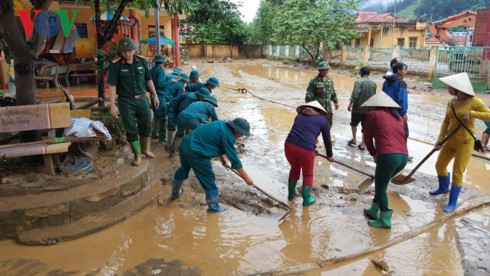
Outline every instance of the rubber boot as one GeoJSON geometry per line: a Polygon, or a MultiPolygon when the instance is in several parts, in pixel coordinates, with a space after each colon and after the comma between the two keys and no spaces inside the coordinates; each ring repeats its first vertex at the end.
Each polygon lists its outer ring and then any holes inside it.
{"type": "Polygon", "coordinates": [[[151,139],[155,139],[159,138],[158,135],[158,119],[155,117],[153,117],[152,124],[152,126],[151,139]]]}
{"type": "Polygon", "coordinates": [[[131,142],[130,141],[130,145],[132,149],[135,156],[135,158],[133,162],[132,163],[133,166],[139,166],[141,162],[141,147],[140,140],[136,140],[131,142]]]}
{"type": "Polygon", "coordinates": [[[182,186],[183,182],[184,181],[180,180],[173,179],[172,182],[172,191],[170,199],[173,200],[177,199],[182,193],[183,191],[182,186]]]}
{"type": "Polygon", "coordinates": [[[379,218],[375,220],[370,220],[368,221],[368,225],[369,225],[376,228],[382,228],[391,229],[392,223],[391,225],[391,220],[393,212],[393,210],[388,210],[390,211],[381,211],[380,214],[379,218]]]}
{"type": "Polygon", "coordinates": [[[178,149],[179,145],[183,138],[182,138],[176,137],[178,138],[175,138],[171,147],[169,151],[169,153],[168,158],[172,158],[175,154],[178,149]]]}
{"type": "Polygon", "coordinates": [[[303,202],[303,206],[307,206],[312,204],[315,203],[316,199],[317,198],[313,195],[311,195],[311,191],[312,187],[310,186],[303,186],[302,189],[303,202]]]}
{"type": "Polygon", "coordinates": [[[150,137],[141,136],[140,138],[141,142],[141,151],[146,157],[151,159],[155,157],[155,155],[151,152],[150,151],[150,137]]]}
{"type": "Polygon", "coordinates": [[[293,181],[289,180],[288,183],[288,198],[289,200],[293,200],[296,195],[296,193],[295,189],[297,185],[297,181],[293,181]]]}
{"type": "Polygon", "coordinates": [[[169,152],[173,143],[176,133],[176,131],[168,131],[167,140],[166,146],[165,147],[165,151],[169,152]]]}
{"type": "Polygon", "coordinates": [[[207,213],[208,212],[216,213],[220,212],[224,212],[226,209],[219,206],[219,193],[218,189],[213,189],[215,190],[205,191],[206,196],[206,200],[208,207],[207,213]]]}
{"type": "Polygon", "coordinates": [[[371,207],[369,208],[364,208],[364,214],[367,216],[371,219],[377,220],[379,217],[379,211],[380,213],[379,205],[375,202],[373,200],[371,207]]]}
{"type": "Polygon", "coordinates": [[[159,118],[158,121],[158,133],[159,141],[162,142],[167,142],[167,131],[166,124],[167,118],[165,117],[163,118],[159,118]]]}
{"type": "Polygon", "coordinates": [[[438,176],[439,187],[438,189],[434,189],[430,191],[429,192],[430,195],[435,195],[444,194],[449,192],[450,177],[450,173],[449,172],[447,176],[438,176]]]}
{"type": "Polygon", "coordinates": [[[447,205],[444,209],[444,212],[453,212],[456,208],[458,198],[461,190],[461,186],[458,186],[452,185],[449,196],[449,200],[447,205]]]}

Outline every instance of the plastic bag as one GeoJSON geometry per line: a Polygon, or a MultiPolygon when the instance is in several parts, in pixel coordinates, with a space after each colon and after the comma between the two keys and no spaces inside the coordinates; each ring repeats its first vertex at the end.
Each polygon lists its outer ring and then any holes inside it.
{"type": "Polygon", "coordinates": [[[103,134],[107,137],[107,140],[112,140],[111,134],[110,133],[103,123],[99,121],[92,121],[92,126],[103,134]]]}
{"type": "Polygon", "coordinates": [[[93,137],[97,136],[93,128],[93,121],[89,119],[85,118],[73,117],[72,119],[71,117],[72,125],[70,128],[66,128],[64,132],[64,136],[86,137],[93,137]]]}

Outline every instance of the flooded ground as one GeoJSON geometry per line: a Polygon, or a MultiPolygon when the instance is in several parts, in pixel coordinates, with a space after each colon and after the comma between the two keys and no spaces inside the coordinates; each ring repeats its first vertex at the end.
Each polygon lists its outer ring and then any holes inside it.
{"type": "MultiPolygon", "coordinates": [[[[25,275],[54,273],[84,275],[142,274],[181,275],[236,275],[285,273],[308,275],[408,275],[435,274],[439,275],[490,274],[490,257],[487,250],[490,245],[490,207],[479,208],[456,217],[441,212],[447,201],[447,196],[430,197],[427,191],[437,185],[434,168],[437,152],[414,174],[415,182],[403,186],[389,185],[390,208],[394,210],[392,230],[370,228],[361,210],[369,205],[374,195],[374,185],[366,191],[359,191],[357,187],[367,176],[317,156],[315,169],[314,192],[318,199],[314,205],[303,208],[301,197],[289,202],[292,212],[282,221],[277,221],[288,211],[269,199],[215,162],[214,167],[221,195],[220,202],[229,210],[220,214],[207,214],[204,194],[193,174],[185,183],[183,195],[173,203],[167,200],[171,187],[170,181],[177,164],[166,158],[162,147],[156,143],[152,146],[158,158],[153,163],[153,181],[163,181],[164,195],[159,202],[116,226],[80,239],[46,247],[17,246],[14,241],[0,241],[0,275],[25,275]],[[378,250],[370,249],[395,241],[394,245],[378,250]]],[[[204,61],[190,61],[184,71],[195,65],[205,77],[217,75],[222,86],[215,92],[219,101],[218,116],[224,120],[240,116],[250,121],[252,137],[239,140],[242,145],[240,157],[246,170],[257,185],[282,201],[287,202],[287,179],[289,166],[284,156],[283,144],[294,119],[296,106],[303,103],[307,83],[318,71],[261,60],[243,60],[230,63],[211,63],[204,61]],[[246,88],[250,93],[239,93],[236,88],[246,88]]],[[[410,131],[409,150],[414,159],[404,170],[407,175],[432,149],[431,145],[437,136],[449,95],[443,90],[436,91],[426,90],[427,84],[409,78],[409,121],[410,131]]],[[[351,137],[347,107],[355,74],[334,69],[329,73],[333,76],[341,107],[335,112],[332,133],[335,138],[334,157],[341,162],[373,175],[375,165],[367,152],[348,146],[347,142],[351,137]]],[[[469,164],[459,205],[489,195],[490,157],[488,153],[485,159],[473,157],[469,164]]],[[[373,72],[373,79],[381,86],[381,73],[373,72]]],[[[483,123],[477,122],[478,134],[483,130],[483,123]]],[[[490,103],[489,95],[480,95],[485,102],[490,103]]]]}

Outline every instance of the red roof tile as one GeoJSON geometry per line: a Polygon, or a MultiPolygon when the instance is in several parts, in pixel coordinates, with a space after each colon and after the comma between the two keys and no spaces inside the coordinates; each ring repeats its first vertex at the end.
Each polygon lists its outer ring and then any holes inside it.
{"type": "Polygon", "coordinates": [[[357,14],[356,23],[394,23],[392,22],[399,23],[408,23],[409,21],[405,19],[396,18],[396,16],[394,20],[394,17],[392,13],[388,13],[378,14],[375,12],[358,12],[357,14]]]}

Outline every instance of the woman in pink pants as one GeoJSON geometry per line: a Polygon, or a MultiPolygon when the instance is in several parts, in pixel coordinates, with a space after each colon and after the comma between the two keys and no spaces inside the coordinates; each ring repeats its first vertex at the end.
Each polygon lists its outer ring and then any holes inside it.
{"type": "Polygon", "coordinates": [[[330,135],[329,124],[326,118],[327,113],[318,101],[313,101],[299,106],[296,110],[298,114],[295,119],[291,130],[285,142],[285,154],[287,159],[291,166],[289,174],[288,189],[288,199],[291,200],[296,196],[295,189],[300,176],[301,170],[303,174],[303,185],[302,190],[303,202],[303,206],[307,206],[312,204],[316,201],[316,197],[310,194],[313,183],[313,176],[316,141],[321,132],[326,150],[327,159],[331,162],[334,162],[331,139],[330,135]]]}

